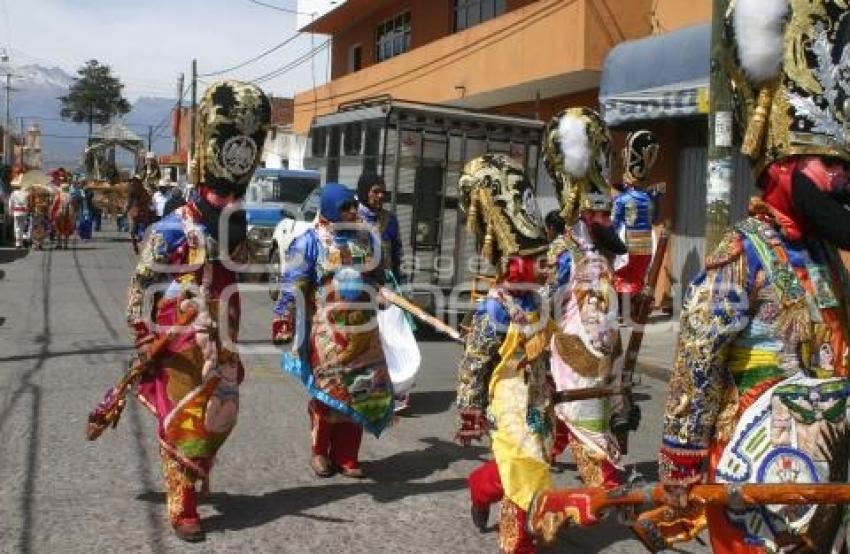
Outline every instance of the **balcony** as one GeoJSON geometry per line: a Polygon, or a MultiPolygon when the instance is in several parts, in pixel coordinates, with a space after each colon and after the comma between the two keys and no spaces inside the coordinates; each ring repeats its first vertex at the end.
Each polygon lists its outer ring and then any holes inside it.
{"type": "Polygon", "coordinates": [[[307,133],[313,117],[334,112],[340,104],[361,98],[387,94],[395,98],[478,109],[568,94],[597,87],[605,54],[619,42],[648,34],[652,0],[638,0],[626,3],[617,2],[617,13],[611,8],[612,0],[541,0],[463,31],[449,35],[401,55],[334,80],[327,84],[295,95],[294,133],[307,133]]]}

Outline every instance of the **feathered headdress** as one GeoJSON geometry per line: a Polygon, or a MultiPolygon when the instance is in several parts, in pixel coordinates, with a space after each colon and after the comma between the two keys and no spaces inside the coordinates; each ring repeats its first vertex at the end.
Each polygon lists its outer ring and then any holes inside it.
{"type": "Polygon", "coordinates": [[[586,107],[567,108],[551,119],[544,132],[543,152],[545,165],[554,185],[561,208],[561,214],[569,225],[574,224],[582,211],[589,209],[607,211],[611,210],[610,161],[611,140],[607,127],[598,113],[586,107]]]}
{"type": "Polygon", "coordinates": [[[773,161],[796,155],[824,155],[850,161],[848,146],[850,138],[850,12],[844,0],[736,0],[727,16],[726,42],[728,51],[725,61],[731,75],[744,135],[742,141],[742,151],[749,156],[757,174],[773,161]]]}

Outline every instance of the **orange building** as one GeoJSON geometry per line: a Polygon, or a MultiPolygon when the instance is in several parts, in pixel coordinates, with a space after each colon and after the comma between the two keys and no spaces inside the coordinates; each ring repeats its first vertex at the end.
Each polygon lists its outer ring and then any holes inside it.
{"type": "MultiPolygon", "coordinates": [[[[653,128],[662,143],[661,160],[650,179],[667,183],[668,192],[662,206],[662,217],[677,232],[676,214],[685,195],[676,195],[685,182],[701,178],[696,163],[705,150],[707,92],[707,32],[691,26],[702,23],[704,29],[711,17],[712,0],[440,0],[345,0],[300,30],[331,36],[331,82],[295,96],[293,131],[305,136],[314,124],[362,99],[386,95],[392,98],[545,120],[567,106],[585,105],[600,108],[600,84],[616,78],[607,74],[612,48],[629,64],[627,85],[636,82],[632,75],[647,77],[639,84],[603,98],[602,107],[627,115],[612,123],[616,140],[621,141],[626,130],[637,127],[653,128]],[[686,37],[683,47],[704,49],[706,70],[703,78],[686,89],[664,90],[671,82],[653,82],[663,60],[640,58],[636,68],[629,58],[647,48],[651,51],[666,36],[672,37],[660,55],[675,65],[680,34],[686,37]],[[688,104],[670,119],[664,109],[686,97],[688,104]],[[644,93],[648,88],[650,100],[641,96],[633,103],[634,91],[644,93]]],[[[695,248],[700,262],[703,253],[691,242],[691,227],[699,224],[691,219],[689,228],[680,228],[685,238],[672,248],[662,289],[666,292],[693,272],[688,248],[695,248]]],[[[536,171],[543,208],[553,207],[554,196],[544,171],[536,171]]],[[[451,167],[446,167],[446,179],[451,178],[451,167]]],[[[411,222],[411,236],[417,226],[411,222]]]]}

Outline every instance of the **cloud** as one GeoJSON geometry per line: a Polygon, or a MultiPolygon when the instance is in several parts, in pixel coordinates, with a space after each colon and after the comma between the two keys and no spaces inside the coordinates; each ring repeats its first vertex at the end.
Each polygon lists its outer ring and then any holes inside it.
{"type": "MultiPolygon", "coordinates": [[[[253,4],[245,0],[150,0],[140,3],[134,0],[0,0],[0,9],[5,8],[4,18],[8,18],[8,26],[0,19],[0,29],[7,29],[0,43],[10,49],[13,64],[35,63],[58,66],[73,74],[86,60],[94,58],[111,66],[114,72],[126,84],[125,93],[130,99],[146,96],[173,97],[176,93],[178,75],[185,72],[188,85],[192,57],[198,58],[199,73],[207,73],[235,65],[282,41],[295,33],[295,16],[253,4]]],[[[284,65],[311,50],[311,38],[306,34],[273,54],[232,74],[228,78],[253,79],[284,65]]],[[[312,87],[314,75],[309,62],[296,69],[261,85],[268,93],[278,96],[289,96],[312,87]]],[[[316,84],[327,81],[327,48],[314,59],[316,84]]],[[[295,8],[295,0],[269,0],[282,6],[295,8]]],[[[313,43],[319,45],[326,37],[316,36],[313,43]]]]}

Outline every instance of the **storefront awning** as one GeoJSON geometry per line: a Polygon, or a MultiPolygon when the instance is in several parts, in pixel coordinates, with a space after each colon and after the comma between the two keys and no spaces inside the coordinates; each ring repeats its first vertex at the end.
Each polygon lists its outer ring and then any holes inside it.
{"type": "Polygon", "coordinates": [[[622,43],[610,51],[604,63],[600,89],[600,105],[606,124],[615,126],[633,122],[691,116],[708,113],[708,87],[710,56],[710,24],[701,24],[665,34],[622,43]]]}

